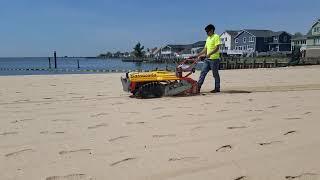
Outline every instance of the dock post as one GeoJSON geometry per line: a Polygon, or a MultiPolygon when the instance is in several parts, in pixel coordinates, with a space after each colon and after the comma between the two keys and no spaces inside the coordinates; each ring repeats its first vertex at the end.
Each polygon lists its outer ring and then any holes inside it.
{"type": "Polygon", "coordinates": [[[49,69],[51,69],[51,59],[52,58],[48,57],[49,65],[49,69]]]}
{"type": "Polygon", "coordinates": [[[56,51],[54,51],[54,59],[55,65],[55,69],[57,69],[57,62],[56,55],[56,51]]]}
{"type": "Polygon", "coordinates": [[[79,70],[80,68],[79,59],[77,59],[77,66],[79,70]]]}

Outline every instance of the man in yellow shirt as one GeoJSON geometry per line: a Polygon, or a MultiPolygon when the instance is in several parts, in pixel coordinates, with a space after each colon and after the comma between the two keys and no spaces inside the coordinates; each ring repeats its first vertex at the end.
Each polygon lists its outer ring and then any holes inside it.
{"type": "Polygon", "coordinates": [[[205,29],[206,32],[208,36],[206,42],[204,49],[195,57],[200,58],[205,58],[204,62],[199,79],[198,84],[198,88],[199,92],[207,74],[211,69],[215,80],[215,89],[209,92],[214,93],[220,92],[220,78],[219,74],[220,56],[219,47],[221,43],[220,40],[220,36],[216,34],[215,33],[215,27],[211,24],[209,24],[205,29]]]}

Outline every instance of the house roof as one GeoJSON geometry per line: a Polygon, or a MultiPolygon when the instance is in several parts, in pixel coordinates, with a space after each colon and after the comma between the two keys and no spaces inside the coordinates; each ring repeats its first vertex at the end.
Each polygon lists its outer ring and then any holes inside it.
{"type": "Polygon", "coordinates": [[[165,46],[166,48],[167,46],[172,48],[175,49],[181,49],[190,48],[193,46],[191,45],[174,45],[170,44],[165,46]]]}
{"type": "Polygon", "coordinates": [[[316,20],[312,26],[312,29],[316,24],[320,23],[320,18],[316,20]]]}
{"type": "Polygon", "coordinates": [[[313,37],[312,33],[312,29],[316,24],[320,23],[320,19],[317,19],[313,24],[309,31],[308,30],[307,37],[313,37]]]}
{"type": "Polygon", "coordinates": [[[237,35],[242,31],[238,30],[226,30],[225,32],[229,34],[234,37],[235,36],[237,35]]]}
{"type": "Polygon", "coordinates": [[[270,30],[263,30],[249,29],[245,29],[245,31],[246,31],[253,35],[257,37],[268,37],[272,36],[272,35],[274,32],[270,30]]]}
{"type": "Polygon", "coordinates": [[[298,34],[294,34],[296,35],[293,35],[291,40],[303,40],[307,39],[307,35],[298,34]]]}
{"type": "Polygon", "coordinates": [[[278,36],[282,34],[282,33],[286,33],[290,35],[291,37],[291,34],[286,32],[287,31],[280,31],[276,32],[269,30],[265,30],[249,29],[245,29],[241,31],[236,37],[243,33],[244,32],[246,32],[256,37],[269,37],[278,36]]]}

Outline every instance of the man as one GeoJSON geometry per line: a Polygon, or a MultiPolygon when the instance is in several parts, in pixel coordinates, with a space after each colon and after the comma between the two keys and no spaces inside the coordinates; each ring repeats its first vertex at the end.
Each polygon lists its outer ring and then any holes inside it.
{"type": "Polygon", "coordinates": [[[220,79],[219,72],[220,56],[219,47],[221,43],[220,40],[220,36],[216,34],[215,33],[215,27],[211,24],[204,28],[208,36],[206,40],[206,43],[204,49],[195,57],[200,58],[205,58],[204,62],[199,79],[198,84],[198,88],[199,92],[207,74],[211,69],[215,80],[215,89],[209,92],[213,93],[217,93],[220,92],[220,79]]]}

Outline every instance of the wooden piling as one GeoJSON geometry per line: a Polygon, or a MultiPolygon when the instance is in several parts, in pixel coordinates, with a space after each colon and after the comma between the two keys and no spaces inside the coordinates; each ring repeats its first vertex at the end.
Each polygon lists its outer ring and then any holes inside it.
{"type": "Polygon", "coordinates": [[[49,69],[51,69],[51,59],[52,58],[48,57],[48,62],[49,60],[48,64],[49,62],[49,69]]]}
{"type": "Polygon", "coordinates": [[[57,69],[57,62],[56,55],[56,51],[54,51],[54,59],[55,65],[55,69],[57,69]]]}

